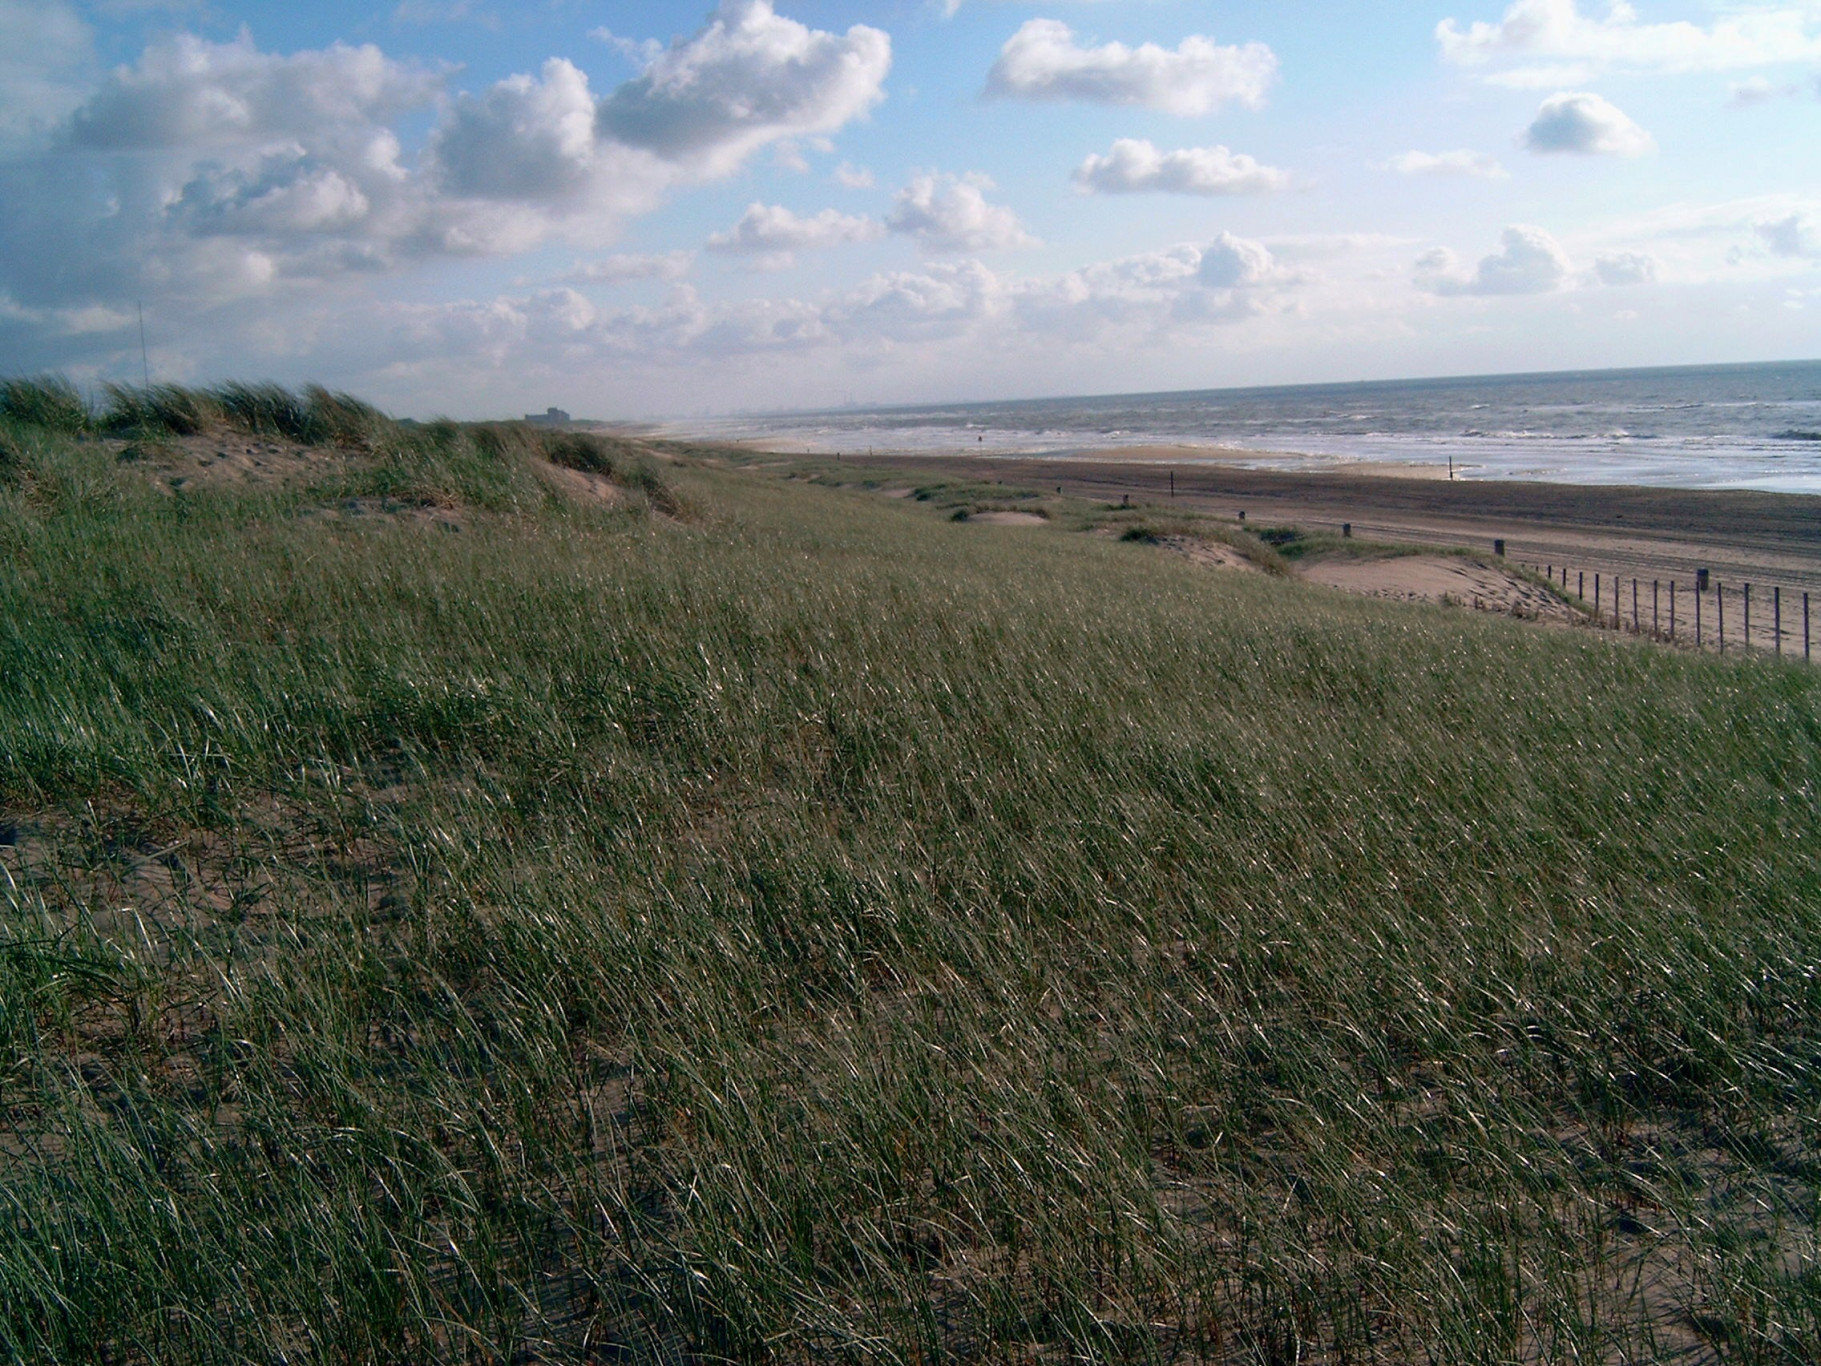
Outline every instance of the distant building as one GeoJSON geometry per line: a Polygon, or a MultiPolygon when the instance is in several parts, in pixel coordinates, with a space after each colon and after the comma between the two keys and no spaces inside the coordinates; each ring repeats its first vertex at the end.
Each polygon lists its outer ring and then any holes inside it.
{"type": "Polygon", "coordinates": [[[559,425],[569,423],[572,419],[570,413],[555,407],[549,407],[544,414],[527,414],[525,418],[526,423],[541,425],[559,425]]]}

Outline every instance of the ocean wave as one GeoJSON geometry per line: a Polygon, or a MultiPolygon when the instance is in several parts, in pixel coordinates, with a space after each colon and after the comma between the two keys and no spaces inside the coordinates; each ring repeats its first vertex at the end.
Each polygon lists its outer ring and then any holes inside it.
{"type": "Polygon", "coordinates": [[[1783,441],[1812,442],[1821,442],[1821,431],[1815,431],[1791,428],[1775,434],[1773,439],[1783,441]]]}

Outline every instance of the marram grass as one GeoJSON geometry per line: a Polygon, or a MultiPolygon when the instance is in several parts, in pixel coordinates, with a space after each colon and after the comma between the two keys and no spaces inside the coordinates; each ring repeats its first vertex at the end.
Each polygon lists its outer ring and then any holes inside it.
{"type": "Polygon", "coordinates": [[[160,493],[102,445],[33,436],[0,504],[0,1190],[0,1353],[22,1361],[1657,1361],[1809,1362],[1821,1355],[1816,1189],[1821,1155],[1821,687],[1803,670],[1655,651],[1578,633],[1346,599],[1283,580],[1210,572],[1104,536],[950,523],[923,507],[703,465],[666,470],[696,520],[560,502],[508,440],[450,424],[397,435],[325,487],[160,493]],[[340,498],[420,489],[463,506],[461,528],[315,515],[340,498]]]}

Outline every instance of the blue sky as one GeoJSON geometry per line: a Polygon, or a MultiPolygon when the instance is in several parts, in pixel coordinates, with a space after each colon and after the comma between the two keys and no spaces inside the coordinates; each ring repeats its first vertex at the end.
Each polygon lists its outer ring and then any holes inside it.
{"type": "Polygon", "coordinates": [[[1812,357],[1821,353],[1821,4],[1455,0],[1419,5],[1083,0],[726,0],[721,4],[403,0],[394,8],[129,0],[0,0],[0,371],[61,370],[84,382],[137,377],[142,302],[156,377],[321,379],[405,412],[477,416],[555,404],[595,416],[671,415],[848,402],[926,401],[1522,370],[1812,357]]]}

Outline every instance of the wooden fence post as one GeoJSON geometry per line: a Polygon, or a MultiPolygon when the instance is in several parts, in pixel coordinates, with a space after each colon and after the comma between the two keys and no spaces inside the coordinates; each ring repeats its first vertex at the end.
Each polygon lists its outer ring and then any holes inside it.
{"type": "Polygon", "coordinates": [[[1751,613],[1751,585],[1748,581],[1743,588],[1743,645],[1746,650],[1751,648],[1750,635],[1751,613]]]}
{"type": "Polygon", "coordinates": [[[1670,580],[1670,641],[1674,641],[1676,637],[1676,581],[1670,580]]]}
{"type": "Polygon", "coordinates": [[[1809,592],[1803,591],[1803,623],[1804,657],[1805,662],[1809,662],[1811,658],[1810,649],[1810,637],[1809,592]]]}
{"type": "Polygon", "coordinates": [[[1773,586],[1774,647],[1776,655],[1780,658],[1782,654],[1781,601],[1781,593],[1780,586],[1773,586]]]}
{"type": "Polygon", "coordinates": [[[1660,580],[1653,580],[1653,638],[1661,636],[1660,613],[1660,580]]]}
{"type": "Polygon", "coordinates": [[[1713,586],[1716,597],[1717,619],[1717,632],[1719,644],[1719,653],[1724,654],[1725,646],[1724,619],[1724,598],[1723,585],[1716,581],[1713,586]]]}
{"type": "Polygon", "coordinates": [[[1702,613],[1701,608],[1702,598],[1698,589],[1694,594],[1695,621],[1696,633],[1696,643],[1697,649],[1701,648],[1703,643],[1702,636],[1702,613]]]}

